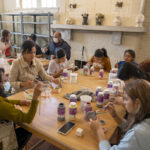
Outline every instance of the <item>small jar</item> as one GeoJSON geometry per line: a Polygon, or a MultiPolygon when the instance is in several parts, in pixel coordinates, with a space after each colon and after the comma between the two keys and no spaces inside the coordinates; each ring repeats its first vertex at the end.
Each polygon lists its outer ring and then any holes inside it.
{"type": "Polygon", "coordinates": [[[109,81],[107,85],[107,88],[112,88],[113,86],[113,82],[111,81],[109,81]]]}
{"type": "Polygon", "coordinates": [[[65,119],[65,107],[64,103],[59,103],[57,110],[58,117],[57,118],[58,121],[64,121],[65,119]]]}
{"type": "Polygon", "coordinates": [[[86,75],[88,75],[88,69],[89,71],[88,66],[84,66],[83,70],[83,74],[86,75]]]}
{"type": "Polygon", "coordinates": [[[104,93],[103,92],[99,92],[98,94],[96,103],[97,107],[101,108],[103,104],[104,100],[104,93]]]}
{"type": "Polygon", "coordinates": [[[112,68],[111,71],[111,73],[117,73],[118,72],[118,68],[112,68]]]}
{"type": "Polygon", "coordinates": [[[92,111],[92,106],[90,102],[86,102],[88,103],[85,103],[84,110],[84,115],[85,119],[88,118],[86,117],[88,112],[91,111],[92,111]]]}
{"type": "Polygon", "coordinates": [[[110,93],[109,89],[105,89],[104,92],[104,103],[107,103],[108,102],[110,97],[110,93]]]}
{"type": "Polygon", "coordinates": [[[100,69],[99,74],[100,79],[103,79],[104,74],[104,70],[102,69],[100,69]]]}
{"type": "Polygon", "coordinates": [[[70,97],[70,102],[76,102],[77,100],[77,96],[75,94],[71,94],[70,97]]]}
{"type": "Polygon", "coordinates": [[[66,69],[64,69],[62,75],[66,80],[68,77],[68,70],[66,69]]]}
{"type": "Polygon", "coordinates": [[[119,94],[119,84],[113,84],[113,90],[116,96],[119,94]]]}
{"type": "Polygon", "coordinates": [[[93,65],[90,69],[90,75],[93,75],[94,71],[94,69],[93,65]]]}
{"type": "Polygon", "coordinates": [[[101,88],[100,86],[96,88],[96,91],[95,96],[97,97],[99,92],[102,92],[102,86],[101,88]]]}
{"type": "Polygon", "coordinates": [[[75,120],[76,119],[77,109],[77,104],[75,102],[71,102],[69,105],[69,120],[75,120]]]}

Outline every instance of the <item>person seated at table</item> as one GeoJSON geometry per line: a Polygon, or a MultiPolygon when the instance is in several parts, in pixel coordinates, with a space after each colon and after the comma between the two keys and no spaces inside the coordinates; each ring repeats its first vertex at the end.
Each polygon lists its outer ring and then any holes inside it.
{"type": "Polygon", "coordinates": [[[123,80],[125,83],[126,85],[130,80],[135,79],[144,79],[150,82],[150,75],[147,73],[142,72],[137,66],[132,63],[128,62],[125,62],[118,71],[117,75],[119,79],[123,80]]]}
{"type": "Polygon", "coordinates": [[[31,40],[35,43],[36,51],[36,56],[37,58],[41,58],[43,55],[41,48],[37,43],[36,40],[37,42],[37,36],[34,34],[32,34],[29,36],[29,40],[31,40]]]}
{"type": "Polygon", "coordinates": [[[149,59],[142,61],[139,65],[139,67],[142,71],[150,74],[150,59],[149,59]]]}
{"type": "Polygon", "coordinates": [[[137,66],[139,65],[134,61],[136,56],[135,51],[130,49],[127,50],[125,50],[124,55],[124,61],[120,61],[115,64],[116,69],[117,68],[119,68],[126,62],[130,62],[136,65],[137,66]]]}
{"type": "Polygon", "coordinates": [[[53,39],[49,45],[48,48],[45,49],[46,56],[47,54],[50,60],[51,59],[55,58],[58,50],[60,49],[64,49],[64,52],[65,50],[67,60],[70,60],[71,54],[71,48],[69,44],[64,40],[63,40],[60,32],[55,32],[53,39]]]}
{"type": "Polygon", "coordinates": [[[57,84],[59,84],[59,80],[57,79],[55,79],[51,76],[47,75],[46,71],[44,70],[43,66],[40,61],[39,59],[35,58],[36,52],[35,44],[31,40],[27,40],[23,42],[22,47],[22,57],[21,57],[17,60],[13,62],[12,67],[10,73],[10,82],[12,86],[16,91],[17,92],[30,88],[33,88],[34,84],[34,81],[37,79],[46,80],[54,82],[57,84]]]}
{"type": "Polygon", "coordinates": [[[56,78],[57,77],[58,77],[62,74],[63,70],[69,66],[68,62],[66,58],[66,55],[63,49],[61,49],[57,51],[56,58],[50,61],[47,72],[50,76],[51,75],[56,78]]]}
{"type": "Polygon", "coordinates": [[[110,72],[111,68],[111,65],[110,60],[107,54],[107,50],[103,48],[101,49],[97,49],[95,52],[94,56],[91,56],[93,57],[89,60],[87,65],[90,66],[94,66],[94,69],[98,71],[101,69],[103,69],[107,72],[110,72]]]}
{"type": "Polygon", "coordinates": [[[150,83],[145,80],[141,79],[137,79],[129,82],[126,86],[124,90],[124,104],[126,109],[129,114],[127,120],[123,120],[116,111],[115,107],[112,103],[108,103],[107,107],[106,108],[117,123],[122,130],[123,133],[122,138],[118,144],[119,145],[115,145],[111,146],[104,133],[102,127],[97,119],[95,122],[94,120],[90,119],[90,126],[94,131],[97,134],[99,142],[99,149],[102,150],[148,150],[150,147],[150,141],[149,143],[150,135],[150,91],[150,83]]]}
{"type": "MultiPolygon", "coordinates": [[[[13,121],[15,123],[31,123],[35,115],[37,109],[38,103],[38,97],[40,96],[41,92],[41,84],[38,84],[34,89],[33,97],[32,101],[22,100],[9,100],[3,97],[3,95],[0,95],[0,124],[1,122],[2,121],[13,121]],[[29,106],[30,105],[29,111],[26,113],[22,112],[21,110],[17,109],[15,105],[25,106],[29,106]]],[[[17,144],[18,142],[18,150],[22,150],[23,148],[26,144],[30,138],[32,134],[24,129],[20,127],[16,128],[15,129],[15,130],[17,141],[14,141],[14,144],[17,144]]],[[[11,137],[11,141],[13,138],[14,137],[11,137]]],[[[1,73],[0,75],[1,77],[1,73]]]]}
{"type": "Polygon", "coordinates": [[[64,69],[69,67],[69,64],[66,58],[66,55],[64,50],[62,49],[61,49],[57,51],[56,58],[50,61],[49,66],[47,72],[49,74],[53,76],[54,77],[59,77],[62,73],[64,69]]]}
{"type": "Polygon", "coordinates": [[[8,93],[10,90],[10,83],[9,82],[4,79],[6,79],[5,76],[5,72],[4,68],[0,68],[0,96],[4,96],[3,97],[9,96],[9,93],[8,93]]]}
{"type": "Polygon", "coordinates": [[[12,56],[11,55],[11,51],[10,36],[10,32],[7,30],[3,30],[2,32],[2,36],[0,42],[0,55],[8,57],[12,56]]]}
{"type": "MultiPolygon", "coordinates": [[[[134,79],[144,79],[150,82],[150,75],[147,73],[142,72],[139,68],[140,67],[138,67],[132,63],[128,62],[125,62],[120,68],[118,71],[117,75],[119,79],[124,81],[125,85],[126,84],[130,81],[134,79]]],[[[119,98],[116,98],[115,103],[118,104],[123,104],[123,100],[120,96],[119,98]]]]}

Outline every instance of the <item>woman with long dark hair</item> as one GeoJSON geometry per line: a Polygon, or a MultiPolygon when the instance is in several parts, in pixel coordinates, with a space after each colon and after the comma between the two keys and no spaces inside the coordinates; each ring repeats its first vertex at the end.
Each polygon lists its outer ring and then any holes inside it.
{"type": "Polygon", "coordinates": [[[128,84],[127,83],[124,89],[124,104],[126,109],[128,113],[128,118],[129,119],[125,120],[119,117],[115,109],[114,104],[113,106],[110,102],[107,106],[107,108],[111,115],[117,123],[121,128],[123,132],[123,136],[118,145],[115,145],[111,147],[110,143],[106,140],[106,138],[102,128],[99,123],[99,121],[93,121],[91,118],[90,123],[91,128],[95,131],[98,137],[99,141],[99,146],[100,150],[149,150],[150,148],[150,141],[149,143],[150,135],[150,84],[148,81],[141,79],[131,80],[128,84]]]}

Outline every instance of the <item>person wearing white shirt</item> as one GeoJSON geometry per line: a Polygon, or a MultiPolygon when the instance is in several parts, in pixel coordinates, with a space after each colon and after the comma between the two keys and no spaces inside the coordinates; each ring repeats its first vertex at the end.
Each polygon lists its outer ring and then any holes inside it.
{"type": "Polygon", "coordinates": [[[99,123],[99,121],[90,119],[90,123],[89,121],[90,126],[93,130],[97,134],[99,142],[99,149],[102,150],[150,150],[150,140],[149,142],[150,136],[150,83],[142,79],[131,80],[125,87],[124,92],[124,104],[127,111],[129,115],[128,114],[128,118],[126,121],[120,118],[117,114],[114,106],[112,103],[108,103],[106,107],[106,108],[121,128],[124,134],[118,145],[114,145],[112,147],[106,138],[103,130],[99,123]]]}
{"type": "Polygon", "coordinates": [[[55,78],[60,76],[65,68],[68,68],[69,64],[66,58],[66,55],[63,49],[59,49],[61,50],[58,50],[56,54],[56,58],[51,60],[50,61],[48,68],[47,73],[52,76],[55,77],[55,78]]]}

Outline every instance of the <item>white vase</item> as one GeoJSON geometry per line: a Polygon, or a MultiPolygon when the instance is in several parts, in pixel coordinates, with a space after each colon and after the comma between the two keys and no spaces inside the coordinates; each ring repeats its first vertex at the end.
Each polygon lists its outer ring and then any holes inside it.
{"type": "Polygon", "coordinates": [[[137,16],[136,21],[136,27],[143,27],[143,23],[145,18],[143,14],[141,14],[137,16]]]}
{"type": "Polygon", "coordinates": [[[121,20],[120,16],[117,16],[115,17],[113,22],[115,26],[120,26],[121,24],[121,20]]]}

